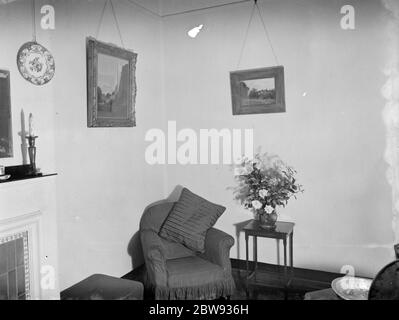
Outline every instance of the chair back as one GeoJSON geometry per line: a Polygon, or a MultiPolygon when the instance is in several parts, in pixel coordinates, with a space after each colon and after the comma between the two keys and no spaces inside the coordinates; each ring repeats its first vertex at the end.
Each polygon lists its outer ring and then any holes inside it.
{"type": "MultiPolygon", "coordinates": [[[[169,214],[173,207],[175,203],[171,202],[163,201],[147,208],[144,212],[141,219],[140,224],[140,231],[146,230],[150,230],[154,232],[157,236],[165,220],[169,214]]],[[[160,237],[159,240],[162,243],[164,250],[165,259],[169,260],[179,258],[192,256],[196,254],[195,252],[179,243],[166,240],[160,237]]]]}
{"type": "Polygon", "coordinates": [[[374,279],[370,288],[368,299],[371,300],[399,300],[399,260],[396,260],[385,266],[377,275],[374,279]]]}
{"type": "Polygon", "coordinates": [[[154,205],[147,208],[144,212],[141,219],[140,224],[140,230],[153,230],[154,232],[158,233],[163,224],[163,223],[171,210],[175,202],[166,202],[166,201],[154,205]]]}

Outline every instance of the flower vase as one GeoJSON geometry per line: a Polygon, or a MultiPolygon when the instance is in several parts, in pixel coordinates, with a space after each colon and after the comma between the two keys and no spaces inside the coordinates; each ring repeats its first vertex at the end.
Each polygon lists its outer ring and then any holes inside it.
{"type": "Polygon", "coordinates": [[[259,219],[260,227],[266,229],[275,229],[276,227],[276,223],[278,219],[278,216],[275,210],[273,212],[269,214],[264,212],[258,214],[259,219]]]}

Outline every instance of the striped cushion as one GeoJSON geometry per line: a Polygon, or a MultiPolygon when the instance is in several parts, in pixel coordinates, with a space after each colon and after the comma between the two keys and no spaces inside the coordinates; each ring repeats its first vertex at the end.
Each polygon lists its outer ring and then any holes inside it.
{"type": "Polygon", "coordinates": [[[159,235],[164,238],[170,241],[178,242],[192,250],[198,252],[205,252],[205,237],[208,229],[212,227],[223,213],[226,208],[222,206],[212,203],[204,199],[184,188],[179,199],[175,204],[168,216],[165,220],[163,225],[160,230],[159,235]]]}

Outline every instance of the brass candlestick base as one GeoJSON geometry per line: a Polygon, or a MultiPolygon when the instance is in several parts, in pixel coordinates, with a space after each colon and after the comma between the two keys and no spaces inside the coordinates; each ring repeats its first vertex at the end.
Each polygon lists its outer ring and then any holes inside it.
{"type": "Polygon", "coordinates": [[[26,136],[27,141],[28,139],[29,148],[28,146],[28,151],[30,162],[30,164],[32,168],[32,173],[34,176],[37,172],[36,165],[36,149],[35,142],[38,137],[39,136],[26,136]]]}

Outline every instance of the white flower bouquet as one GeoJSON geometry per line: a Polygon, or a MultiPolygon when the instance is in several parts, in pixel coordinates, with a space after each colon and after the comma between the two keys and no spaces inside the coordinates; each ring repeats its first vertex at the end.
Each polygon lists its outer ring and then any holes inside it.
{"type": "Polygon", "coordinates": [[[238,185],[234,190],[235,198],[241,202],[245,208],[254,210],[261,222],[265,224],[270,224],[274,225],[277,219],[276,207],[281,206],[286,206],[290,198],[303,191],[302,185],[298,184],[295,178],[297,172],[291,167],[287,165],[277,156],[271,156],[266,153],[261,154],[257,153],[252,160],[245,158],[235,167],[235,175],[238,185]]]}

